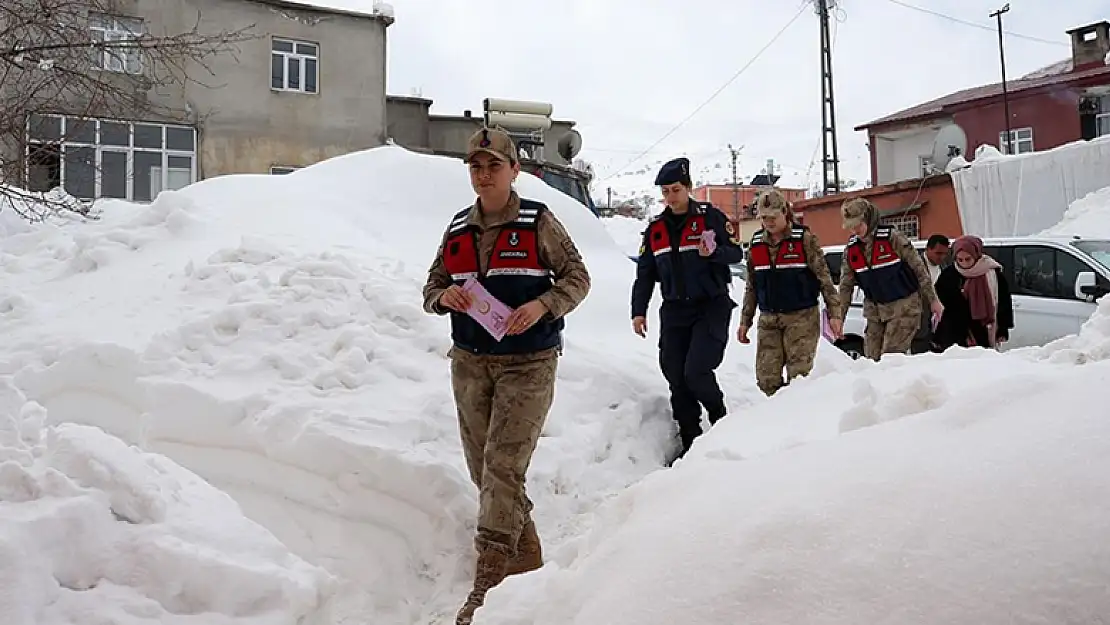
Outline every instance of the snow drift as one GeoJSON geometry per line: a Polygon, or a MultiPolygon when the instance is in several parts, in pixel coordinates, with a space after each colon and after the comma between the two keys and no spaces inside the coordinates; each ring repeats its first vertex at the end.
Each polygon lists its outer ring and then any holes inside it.
{"type": "Polygon", "coordinates": [[[898,357],[806,383],[806,396],[769,402],[718,428],[673,471],[656,473],[606,504],[604,515],[577,553],[522,579],[512,580],[491,593],[483,623],[499,625],[723,623],[774,624],[800,622],[840,625],[860,623],[1080,623],[1101,621],[1110,610],[1105,581],[1110,577],[1110,547],[1104,536],[1110,505],[1110,424],[1105,417],[1103,390],[1110,380],[1110,302],[1109,297],[1066,351],[1087,353],[1081,369],[979,350],[960,350],[947,356],[898,357]]]}
{"type": "MultiPolygon", "coordinates": [[[[101,221],[88,224],[40,224],[0,238],[0,322],[6,328],[0,370],[28,400],[44,407],[46,427],[93,426],[146,452],[162,454],[233,497],[247,517],[265,527],[293,553],[336,577],[330,620],[337,623],[439,622],[452,617],[470,582],[476,494],[464,470],[445,357],[450,342],[446,319],[424,315],[419,294],[426,271],[450,216],[473,200],[465,168],[457,160],[421,155],[388,146],[331,160],[286,176],[227,176],[161,195],[149,207],[104,201],[101,221]]],[[[582,529],[599,503],[658,467],[673,445],[665,385],[656,367],[656,344],[631,334],[627,298],[634,267],[588,209],[530,176],[520,177],[521,193],[548,203],[575,237],[595,279],[593,293],[570,319],[556,402],[529,475],[538,524],[551,554],[582,529]]],[[[750,349],[740,349],[720,371],[734,410],[762,400],[752,381],[750,349]]]]}
{"type": "MultiPolygon", "coordinates": [[[[0,448],[0,578],[17,586],[0,586],[0,610],[34,622],[180,622],[323,625],[450,623],[470,583],[476,496],[464,469],[448,379],[448,321],[422,313],[419,288],[448,219],[473,198],[462,164],[389,146],[334,159],[286,176],[227,176],[161,195],[150,207],[107,201],[96,224],[46,223],[0,236],[0,448]],[[75,528],[90,538],[78,545],[62,531],[75,528]]],[[[588,209],[529,176],[520,177],[521,193],[548,203],[574,236],[595,279],[591,296],[570,318],[555,403],[528,477],[548,566],[505,583],[477,616],[478,623],[722,622],[750,613],[752,622],[781,622],[806,613],[829,622],[866,622],[880,606],[911,606],[922,621],[943,621],[953,614],[904,600],[914,579],[940,610],[959,610],[974,587],[994,602],[1013,586],[1022,616],[1067,599],[1080,617],[1102,606],[1085,593],[1090,572],[1106,575],[1103,546],[1089,537],[1106,495],[1088,475],[1104,473],[1106,431],[1083,413],[1106,371],[1105,304],[1077,338],[1020,355],[960,350],[944,355],[856,362],[822,341],[815,371],[768,400],[755,389],[751,348],[732,343],[719,374],[731,411],[675,470],[659,472],[673,431],[654,340],[639,340],[629,329],[628,294],[634,266],[588,209]],[[977,570],[1060,550],[994,583],[977,570]],[[1072,533],[1077,548],[1042,530],[1054,524],[1072,533]],[[1051,587],[1047,566],[1072,578],[1070,587],[1051,587]],[[1061,425],[1062,406],[1080,415],[1061,425]],[[989,536],[978,516],[999,528],[989,536]]]]}

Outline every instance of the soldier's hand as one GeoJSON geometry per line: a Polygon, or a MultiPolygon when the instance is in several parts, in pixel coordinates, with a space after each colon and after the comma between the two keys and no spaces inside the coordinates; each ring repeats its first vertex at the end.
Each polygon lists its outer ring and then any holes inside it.
{"type": "Polygon", "coordinates": [[[460,313],[465,313],[473,303],[474,296],[457,285],[452,285],[445,290],[441,295],[439,299],[439,304],[444,307],[460,313]]]}
{"type": "Polygon", "coordinates": [[[838,318],[836,319],[829,319],[829,327],[832,334],[836,339],[843,339],[843,321],[838,318]]]}
{"type": "Polygon", "coordinates": [[[548,312],[546,305],[537,300],[533,300],[518,308],[512,313],[506,321],[507,331],[507,335],[519,335],[531,328],[542,316],[548,312]]]}
{"type": "Polygon", "coordinates": [[[749,331],[749,327],[742,325],[738,328],[737,337],[738,341],[743,344],[750,344],[749,331]]]}
{"type": "Polygon", "coordinates": [[[942,316],[944,311],[944,307],[939,300],[935,300],[931,305],[931,311],[935,321],[939,320],[942,316]]]}
{"type": "Polygon", "coordinates": [[[646,337],[647,329],[647,317],[639,316],[633,318],[632,323],[634,332],[641,337],[646,337]]]}

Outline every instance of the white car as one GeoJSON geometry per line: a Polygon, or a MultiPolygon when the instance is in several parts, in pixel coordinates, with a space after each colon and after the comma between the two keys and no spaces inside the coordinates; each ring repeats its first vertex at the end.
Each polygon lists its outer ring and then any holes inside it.
{"type": "MultiPolygon", "coordinates": [[[[1002,345],[1002,350],[1041,345],[1077,333],[1096,308],[1098,299],[1110,292],[1110,239],[1085,239],[1078,237],[1035,237],[992,238],[984,240],[984,251],[1000,263],[1012,294],[1014,313],[1014,327],[1007,342],[1002,345]]],[[[862,316],[862,292],[857,287],[844,326],[844,337],[836,345],[854,358],[862,356],[865,321],[862,316]]],[[[838,281],[844,246],[825,246],[824,250],[834,281],[838,281]]],[[[915,241],[914,245],[923,255],[926,241],[915,241]]]]}

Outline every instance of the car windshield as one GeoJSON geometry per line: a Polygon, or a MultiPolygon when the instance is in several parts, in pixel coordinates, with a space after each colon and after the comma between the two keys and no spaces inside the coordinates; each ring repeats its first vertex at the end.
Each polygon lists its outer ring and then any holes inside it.
{"type": "Polygon", "coordinates": [[[1104,267],[1110,270],[1110,240],[1087,240],[1085,241],[1072,242],[1074,246],[1089,255],[1104,267]]]}

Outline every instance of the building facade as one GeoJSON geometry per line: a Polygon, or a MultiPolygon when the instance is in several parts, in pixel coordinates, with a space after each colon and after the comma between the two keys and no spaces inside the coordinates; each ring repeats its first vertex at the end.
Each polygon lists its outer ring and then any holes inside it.
{"type": "Polygon", "coordinates": [[[767,185],[751,184],[738,185],[720,184],[711,184],[695,187],[692,192],[692,197],[698,201],[711,203],[727,215],[743,240],[748,240],[761,226],[752,209],[758,196],[765,191],[774,188],[783,193],[789,203],[794,204],[805,199],[807,193],[805,189],[773,187],[767,185]]]}
{"type": "Polygon", "coordinates": [[[1072,58],[1008,83],[1005,102],[1001,83],[964,90],[904,110],[856,127],[868,131],[872,184],[880,185],[919,178],[934,171],[932,160],[935,140],[940,129],[953,124],[962,129],[967,139],[965,158],[972,161],[974,150],[981,145],[992,145],[1004,153],[1023,153],[1049,149],[1072,142],[1110,135],[1110,66],[1105,61],[1110,51],[1110,22],[1103,21],[1068,31],[1072,44],[1072,58]],[[1005,109],[1008,101],[1010,141],[1007,142],[1005,109]]]}
{"type": "MultiPolygon", "coordinates": [[[[32,190],[47,190],[59,185],[79,199],[106,197],[144,202],[154,199],[161,190],[179,188],[203,178],[236,173],[283,173],[338,155],[383,144],[386,138],[386,29],[394,22],[392,14],[321,9],[289,0],[121,0],[116,15],[89,15],[89,29],[92,40],[125,39],[140,31],[165,36],[189,32],[195,25],[202,34],[250,28],[251,39],[237,45],[238,53],[217,55],[205,60],[212,75],[197,76],[204,84],[189,81],[145,94],[158,114],[80,108],[82,116],[63,104],[51,110],[28,111],[28,142],[22,153],[3,156],[24,159],[25,185],[32,190]]],[[[142,78],[142,58],[115,54],[96,60],[101,71],[142,78]]]]}
{"type": "Polygon", "coordinates": [[[844,229],[840,209],[844,202],[861,196],[874,203],[879,210],[882,223],[897,228],[912,241],[926,239],[933,234],[943,234],[953,239],[963,234],[954,186],[950,174],[941,174],[930,177],[904,181],[838,194],[806,199],[795,204],[795,210],[804,212],[806,225],[818,236],[822,245],[843,245],[849,239],[850,233],[844,229]]]}

